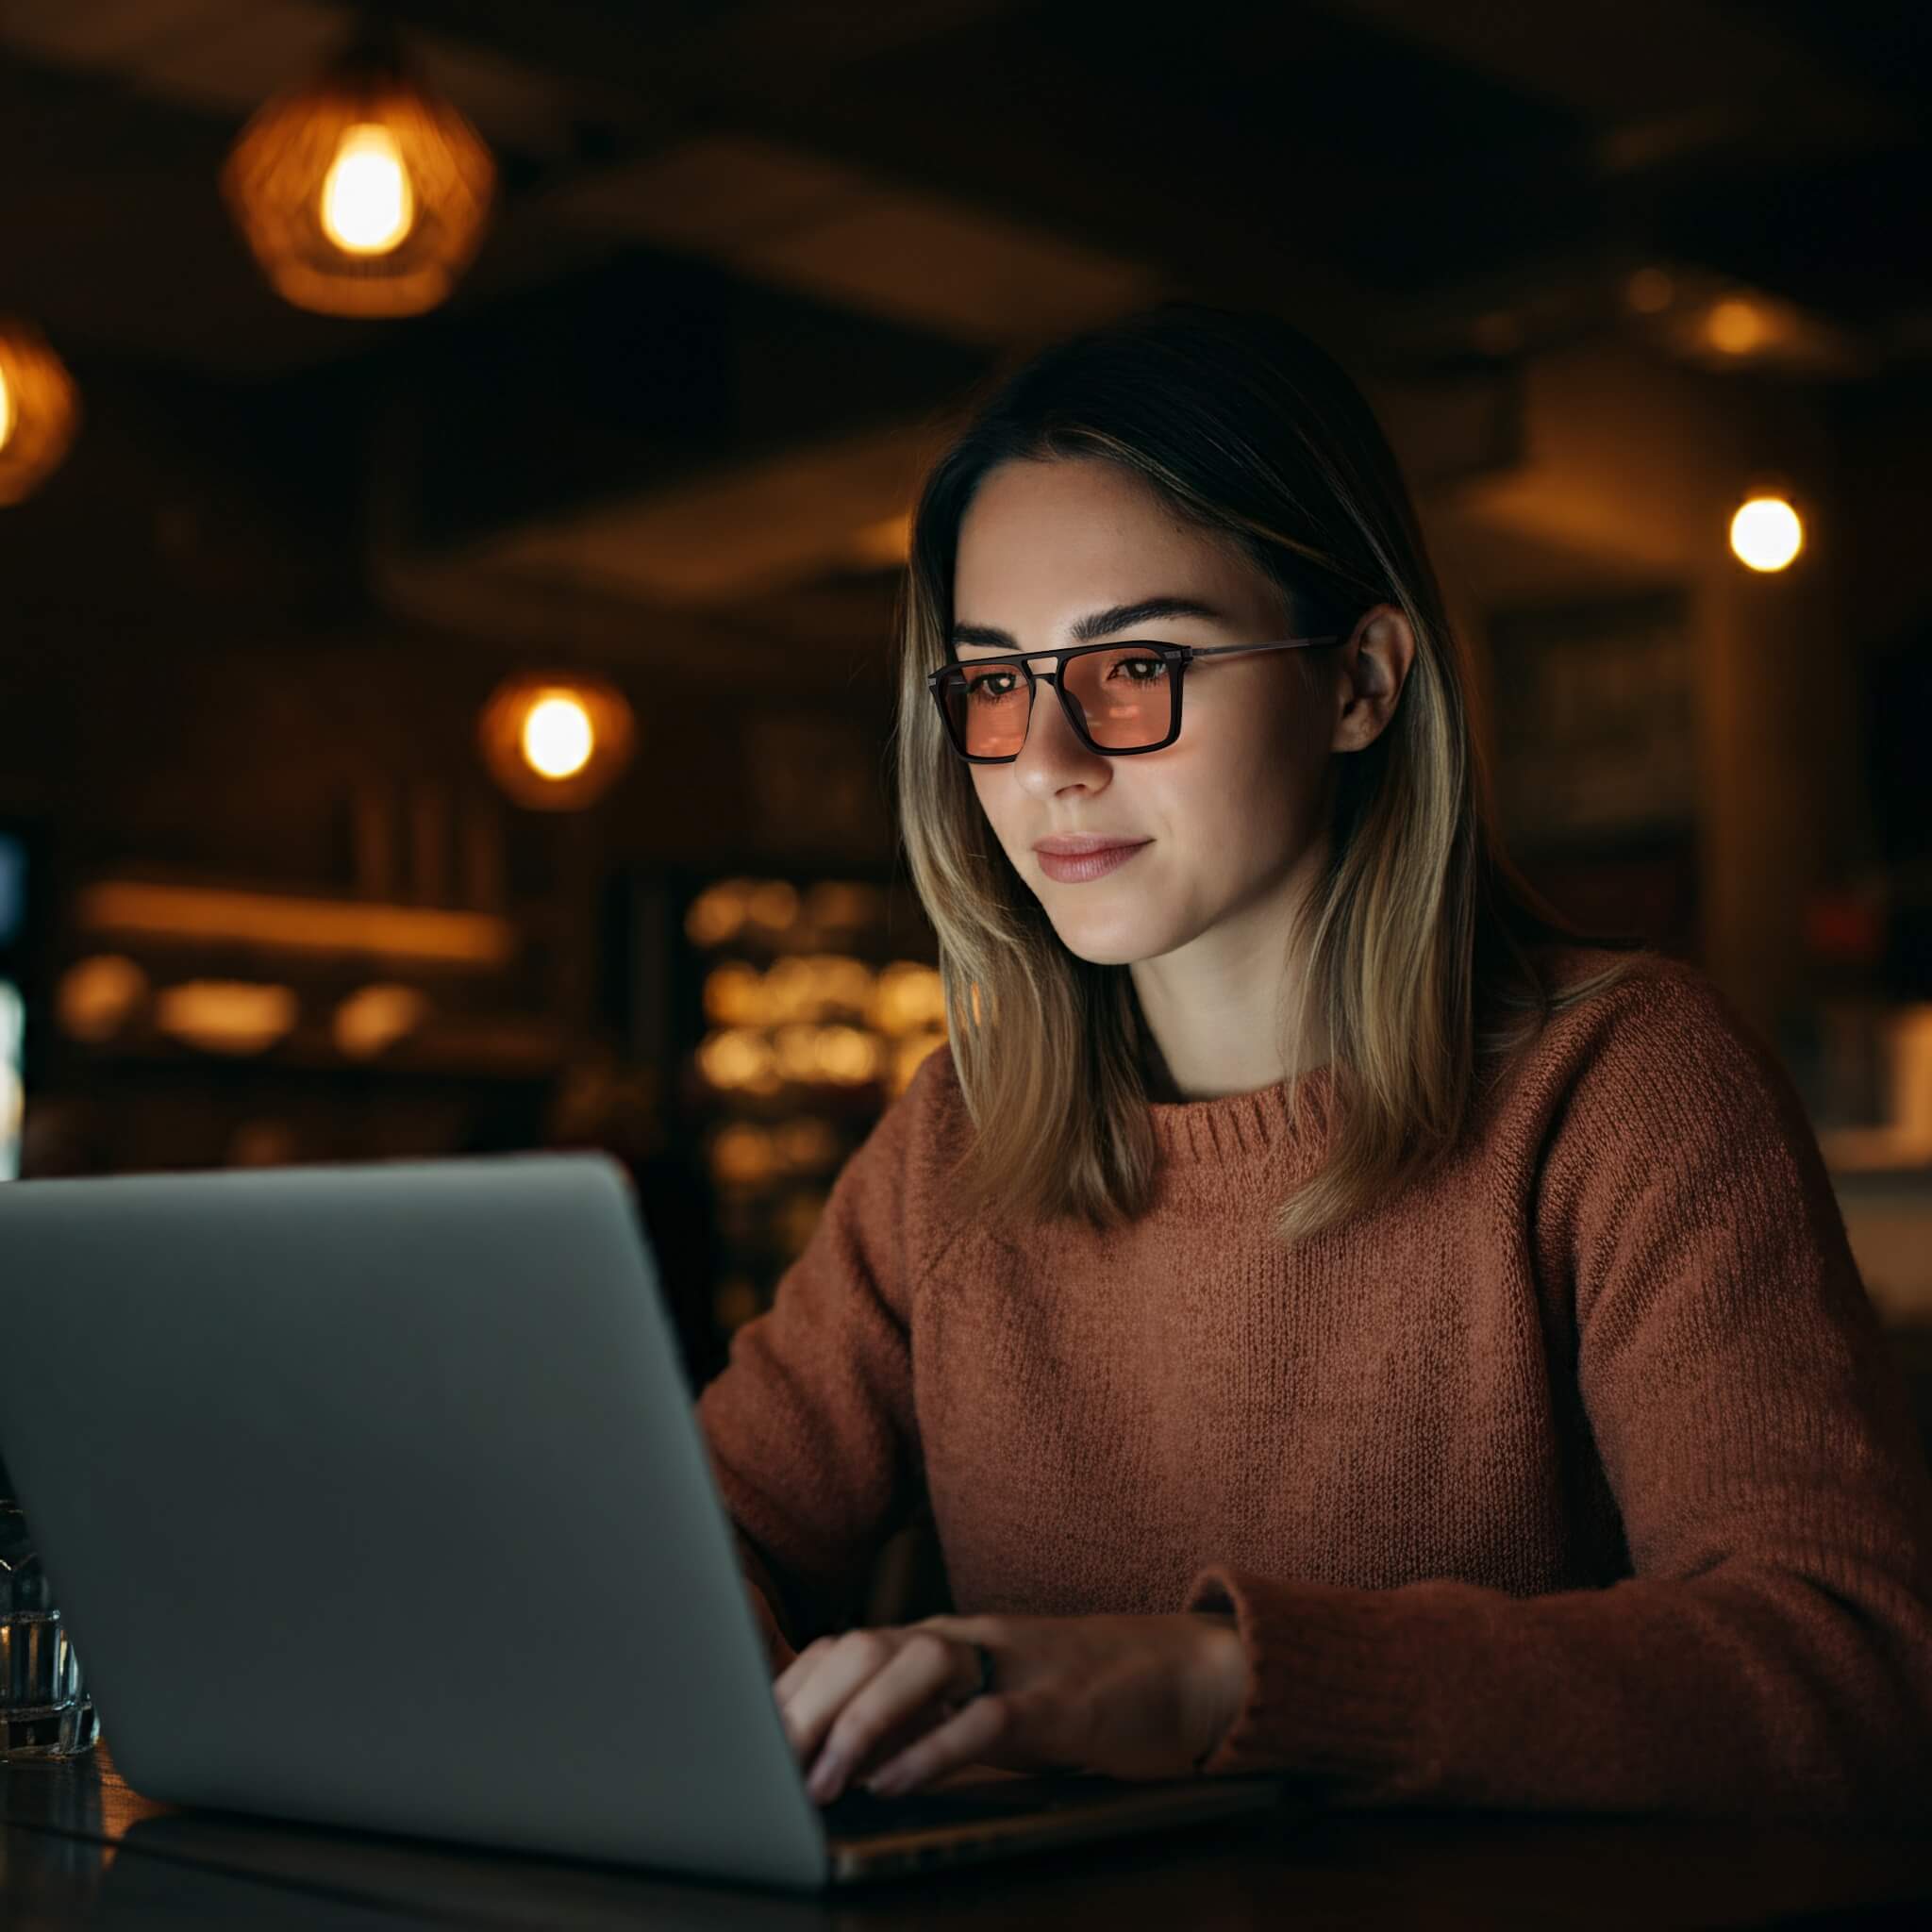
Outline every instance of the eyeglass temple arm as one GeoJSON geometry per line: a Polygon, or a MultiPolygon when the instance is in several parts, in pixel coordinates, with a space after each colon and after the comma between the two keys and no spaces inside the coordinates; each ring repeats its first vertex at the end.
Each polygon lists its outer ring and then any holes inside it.
{"type": "Polygon", "coordinates": [[[1325,645],[1345,641],[1345,634],[1331,634],[1251,644],[1217,647],[1185,647],[1192,658],[1325,645]]]}
{"type": "MultiPolygon", "coordinates": [[[[1318,636],[1233,646],[1205,647],[1181,645],[1173,647],[1186,652],[1190,658],[1324,645],[1345,641],[1346,633],[1318,636]]],[[[973,660],[973,666],[1015,663],[1029,664],[1033,658],[1050,657],[1056,659],[1080,652],[1106,649],[1106,645],[1073,646],[1062,652],[1008,653],[1002,656],[973,660]]],[[[954,660],[928,674],[927,682],[931,684],[947,671],[967,667],[954,660]]]]}

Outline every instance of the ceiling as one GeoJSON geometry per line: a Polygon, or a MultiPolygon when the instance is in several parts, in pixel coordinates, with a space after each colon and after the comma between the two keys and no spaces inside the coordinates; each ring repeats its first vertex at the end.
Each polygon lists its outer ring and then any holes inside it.
{"type": "Polygon", "coordinates": [[[1456,385],[1546,343],[1613,329],[1708,358],[1697,329],[1711,297],[1743,290],[1769,320],[1749,368],[1855,383],[1932,356],[1931,152],[1932,42],[1922,10],[1858,0],[1671,1],[1385,0],[1139,9],[1090,0],[901,0],[891,8],[780,0],[400,0],[391,8],[431,78],[480,126],[503,169],[498,217],[475,270],[446,309],[413,323],[358,324],[299,313],[270,295],[229,227],[214,185],[225,148],[256,103],[311,71],[349,25],[348,9],[303,0],[0,0],[0,309],[28,312],[93,387],[136,379],[235,400],[235,451],[335,442],[318,476],[361,475],[370,503],[357,531],[381,599],[424,621],[507,633],[553,631],[568,599],[587,640],[649,636],[638,614],[673,609],[741,640],[830,637],[879,618],[906,497],[955,397],[997,355],[1170,291],[1272,305],[1348,352],[1452,467],[1470,434],[1456,385]],[[1631,275],[1646,268],[1664,300],[1633,307],[1631,275]]]}

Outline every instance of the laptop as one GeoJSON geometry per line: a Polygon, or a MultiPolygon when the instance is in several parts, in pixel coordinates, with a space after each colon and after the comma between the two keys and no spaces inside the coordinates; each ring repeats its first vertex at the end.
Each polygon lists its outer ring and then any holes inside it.
{"type": "Polygon", "coordinates": [[[568,1154],[8,1183],[0,1192],[0,1444],[125,1778],[158,1801],[804,1890],[1295,1803],[1276,1778],[1120,1781],[1084,1775],[1022,1776],[985,1767],[892,1800],[856,1791],[822,1808],[809,1797],[771,1694],[769,1668],[633,1191],[621,1167],[601,1155],[568,1154]]]}

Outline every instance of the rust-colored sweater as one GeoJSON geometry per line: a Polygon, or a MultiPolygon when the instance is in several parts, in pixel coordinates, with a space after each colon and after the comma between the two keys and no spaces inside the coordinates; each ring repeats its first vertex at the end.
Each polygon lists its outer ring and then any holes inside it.
{"type": "MultiPolygon", "coordinates": [[[[814,1236],[697,1403],[722,1494],[791,1643],[850,1622],[876,1550],[928,1491],[957,1608],[963,1613],[1066,1614],[1234,1609],[1250,1670],[1243,1707],[1204,1773],[1302,1773],[1334,1803],[1637,1810],[1932,1813],[1932,1482],[1807,1117],[1771,1050],[1695,969],[1646,956],[1631,981],[1552,1020],[1484,1096],[1448,1169],[1293,1253],[1272,1244],[1270,1218],[1291,1177],[1309,1170],[1334,1119],[1329,1069],[1309,1073],[1323,1124],[1306,1143],[1291,1135],[1284,1088],[1149,1108],[1162,1158],[1158,1204],[1135,1225],[1102,1235],[1074,1221],[1032,1228],[956,1218],[938,1177],[969,1124],[949,1049],[935,1052],[841,1172],[814,1236]]],[[[1550,956],[1564,975],[1607,957],[1569,948],[1550,956]]]]}

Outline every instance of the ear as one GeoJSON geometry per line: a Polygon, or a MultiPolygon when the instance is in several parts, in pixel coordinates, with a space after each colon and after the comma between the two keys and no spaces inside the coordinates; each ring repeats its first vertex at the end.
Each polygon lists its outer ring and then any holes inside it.
{"type": "Polygon", "coordinates": [[[1361,751],[1379,737],[1392,716],[1415,657],[1415,639],[1407,616],[1393,605],[1381,604],[1363,613],[1338,657],[1339,706],[1331,749],[1337,752],[1361,751]]]}

